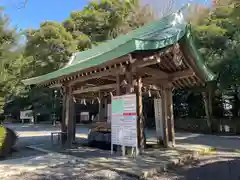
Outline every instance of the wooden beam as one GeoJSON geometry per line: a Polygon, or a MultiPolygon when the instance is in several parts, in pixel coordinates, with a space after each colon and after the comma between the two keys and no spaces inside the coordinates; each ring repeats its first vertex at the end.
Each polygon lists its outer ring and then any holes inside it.
{"type": "Polygon", "coordinates": [[[116,77],[116,85],[117,83],[116,91],[116,95],[119,96],[121,95],[121,91],[120,82],[121,84],[120,80],[120,76],[119,73],[116,77]]]}
{"type": "Polygon", "coordinates": [[[78,79],[71,81],[70,81],[68,85],[71,86],[77,83],[86,81],[92,79],[100,78],[102,77],[111,76],[111,75],[113,76],[117,74],[120,74],[125,72],[125,68],[123,67],[121,68],[116,68],[100,72],[99,72],[92,74],[80,77],[78,79]]]}
{"type": "Polygon", "coordinates": [[[144,67],[159,63],[160,63],[161,59],[159,56],[150,56],[150,57],[139,60],[137,60],[133,63],[132,64],[133,69],[135,70],[135,69],[144,67]]]}
{"type": "MultiPolygon", "coordinates": [[[[179,71],[169,74],[167,74],[167,78],[164,74],[161,73],[157,74],[158,71],[157,70],[153,70],[156,71],[154,76],[152,77],[148,77],[143,79],[143,82],[146,83],[151,83],[155,84],[153,83],[164,84],[166,82],[170,81],[174,81],[178,79],[184,78],[192,76],[196,75],[195,74],[192,70],[188,69],[189,70],[179,71]],[[162,74],[163,76],[160,75],[162,74]]],[[[153,68],[144,68],[144,70],[149,70],[145,73],[152,74],[154,73],[149,71],[153,68]]]]}
{"type": "Polygon", "coordinates": [[[146,77],[148,78],[143,78],[142,80],[144,84],[149,85],[155,85],[164,87],[167,82],[169,82],[168,79],[156,79],[153,77],[146,77]]]}
{"type": "Polygon", "coordinates": [[[170,74],[169,77],[170,79],[175,80],[182,78],[185,78],[190,76],[194,76],[196,74],[190,69],[186,69],[188,70],[178,71],[170,74]]]}
{"type": "Polygon", "coordinates": [[[111,89],[115,89],[117,88],[117,84],[113,83],[115,84],[110,84],[99,86],[86,88],[84,89],[80,89],[73,91],[73,94],[80,94],[90,92],[96,92],[102,90],[111,89]]]}
{"type": "Polygon", "coordinates": [[[143,67],[145,68],[142,68],[138,71],[145,72],[147,74],[152,75],[150,76],[158,77],[163,79],[168,78],[168,74],[160,70],[147,67],[143,67]]]}
{"type": "Polygon", "coordinates": [[[106,77],[101,77],[100,79],[114,81],[116,81],[116,78],[112,77],[110,77],[104,76],[106,77]]]}

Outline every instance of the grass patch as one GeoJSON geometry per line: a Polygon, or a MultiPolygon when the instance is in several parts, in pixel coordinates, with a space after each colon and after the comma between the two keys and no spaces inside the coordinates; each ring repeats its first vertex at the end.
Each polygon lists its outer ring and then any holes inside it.
{"type": "Polygon", "coordinates": [[[234,149],[234,152],[239,153],[240,153],[240,149],[234,149]]]}
{"type": "Polygon", "coordinates": [[[212,147],[211,148],[207,148],[203,150],[198,154],[203,155],[210,155],[215,154],[217,150],[215,149],[217,148],[212,147]]]}

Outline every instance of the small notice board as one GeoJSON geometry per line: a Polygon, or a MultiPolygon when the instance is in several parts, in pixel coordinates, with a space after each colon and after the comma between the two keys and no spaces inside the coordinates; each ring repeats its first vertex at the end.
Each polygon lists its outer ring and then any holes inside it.
{"type": "Polygon", "coordinates": [[[137,114],[136,109],[137,111],[136,104],[136,94],[132,94],[130,95],[116,96],[112,97],[112,106],[111,111],[112,109],[111,118],[111,139],[112,145],[117,145],[133,147],[137,147],[137,114]]]}
{"type": "Polygon", "coordinates": [[[20,111],[20,118],[22,121],[23,124],[24,122],[25,119],[29,120],[33,123],[34,122],[33,111],[31,110],[27,110],[25,111],[20,111]]]}

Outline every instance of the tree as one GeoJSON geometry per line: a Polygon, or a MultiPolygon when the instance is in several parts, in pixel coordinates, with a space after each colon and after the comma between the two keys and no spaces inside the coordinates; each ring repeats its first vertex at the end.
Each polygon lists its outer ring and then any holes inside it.
{"type": "Polygon", "coordinates": [[[72,54],[72,53],[76,51],[76,44],[71,34],[60,24],[56,22],[45,22],[40,25],[40,28],[36,30],[27,30],[27,42],[25,52],[25,57],[32,56],[32,61],[28,67],[35,73],[32,75],[36,76],[48,73],[58,69],[64,66],[68,62],[69,58],[72,54]]]}
{"type": "Polygon", "coordinates": [[[142,5],[140,0],[131,0],[127,1],[117,0],[102,0],[97,2],[98,1],[91,2],[81,11],[72,12],[69,19],[63,22],[65,28],[75,36],[75,34],[81,34],[80,41],[81,41],[83,37],[83,42],[90,42],[87,37],[90,39],[93,44],[97,44],[110,39],[117,37],[118,35],[126,33],[151,21],[154,19],[153,13],[150,8],[150,7],[146,5],[142,5]]]}
{"type": "Polygon", "coordinates": [[[11,94],[18,93],[20,89],[19,84],[20,80],[19,76],[21,72],[18,71],[22,61],[23,60],[20,51],[21,51],[19,47],[18,46],[18,36],[15,29],[13,29],[9,28],[9,20],[7,16],[2,12],[4,11],[0,11],[0,88],[0,113],[2,112],[3,108],[5,102],[7,97],[11,94]]]}
{"type": "MultiPolygon", "coordinates": [[[[212,69],[217,75],[217,83],[213,84],[207,84],[206,89],[202,92],[204,101],[206,114],[209,126],[213,126],[212,117],[213,109],[219,109],[215,107],[213,108],[211,104],[216,104],[212,102],[218,101],[218,103],[222,103],[222,101],[216,100],[216,92],[220,87],[220,91],[223,93],[231,88],[235,98],[235,104],[238,110],[239,108],[239,100],[236,94],[236,88],[240,82],[238,77],[240,72],[239,63],[239,57],[238,53],[239,39],[238,35],[239,33],[239,15],[235,13],[239,11],[238,2],[234,0],[220,0],[212,4],[214,5],[210,8],[206,7],[198,7],[194,9],[195,16],[190,16],[194,29],[200,49],[199,49],[203,56],[206,62],[212,69]]],[[[211,127],[212,131],[215,127],[211,127]]]]}

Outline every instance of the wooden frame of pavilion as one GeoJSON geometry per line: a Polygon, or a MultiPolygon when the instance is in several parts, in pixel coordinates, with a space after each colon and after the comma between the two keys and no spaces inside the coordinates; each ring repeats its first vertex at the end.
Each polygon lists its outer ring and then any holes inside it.
{"type": "MultiPolygon", "coordinates": [[[[214,79],[214,76],[204,64],[194,44],[189,24],[185,20],[183,16],[183,9],[175,13],[171,14],[157,21],[148,24],[124,35],[117,37],[116,39],[110,40],[88,50],[74,54],[67,65],[61,69],[51,73],[22,81],[26,85],[31,85],[35,84],[48,87],[61,86],[63,90],[63,113],[62,132],[66,132],[68,143],[71,144],[75,137],[75,132],[76,124],[73,119],[74,111],[73,113],[74,98],[79,99],[94,99],[99,98],[100,104],[107,103],[110,97],[116,95],[120,95],[132,93],[136,93],[137,97],[137,114],[138,142],[139,148],[144,147],[144,124],[142,108],[142,96],[150,91],[161,97],[162,101],[162,109],[163,129],[164,135],[163,142],[167,148],[170,144],[170,140],[174,145],[174,121],[173,112],[172,93],[173,89],[196,86],[204,86],[206,82],[214,79]]],[[[99,118],[100,122],[106,116],[106,112],[102,112],[100,107],[99,118]]]]}

